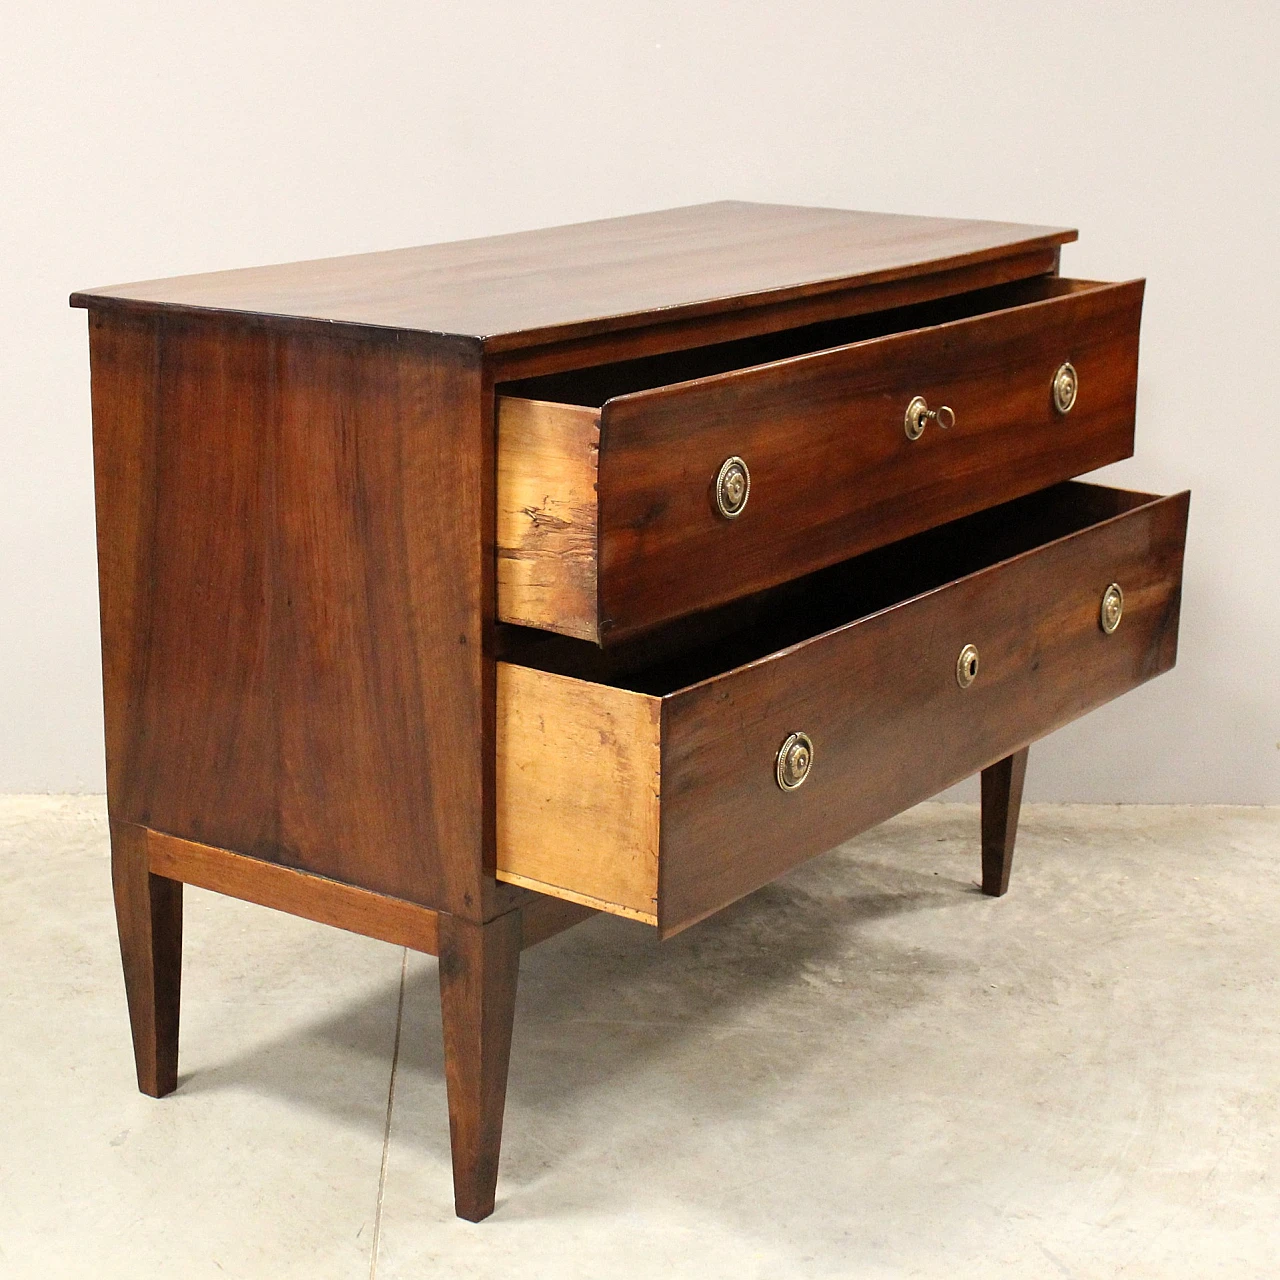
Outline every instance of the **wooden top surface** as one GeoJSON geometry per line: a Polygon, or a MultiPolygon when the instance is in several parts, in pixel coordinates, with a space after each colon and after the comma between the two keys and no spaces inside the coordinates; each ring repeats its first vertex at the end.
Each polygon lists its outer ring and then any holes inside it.
{"type": "Polygon", "coordinates": [[[957,220],[727,201],[533,231],[398,250],[203,274],[86,290],[71,295],[72,306],[156,308],[245,313],[470,337],[495,350],[511,349],[926,274],[1073,241],[1074,230],[986,221],[957,220]]]}

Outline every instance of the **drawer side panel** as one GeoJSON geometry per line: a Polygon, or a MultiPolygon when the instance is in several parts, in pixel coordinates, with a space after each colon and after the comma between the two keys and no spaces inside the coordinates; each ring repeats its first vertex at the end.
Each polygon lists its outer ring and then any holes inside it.
{"type": "Polygon", "coordinates": [[[502,662],[497,668],[497,729],[496,814],[498,879],[652,924],[656,923],[660,788],[659,699],[502,662]]]}
{"type": "Polygon", "coordinates": [[[593,641],[597,638],[597,512],[596,489],[599,436],[599,411],[590,408],[499,396],[497,412],[497,595],[499,616],[505,621],[546,629],[593,641]]]}

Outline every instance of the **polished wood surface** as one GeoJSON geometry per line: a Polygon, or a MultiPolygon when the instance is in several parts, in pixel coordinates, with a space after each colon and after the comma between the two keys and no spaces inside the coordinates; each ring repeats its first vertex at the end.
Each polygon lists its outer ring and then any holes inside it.
{"type": "Polygon", "coordinates": [[[531,432],[511,430],[512,448],[555,461],[552,468],[502,461],[506,440],[499,434],[500,466],[518,467],[537,480],[521,492],[525,518],[499,530],[500,553],[529,568],[536,593],[500,573],[498,617],[604,641],[743,595],[1128,456],[1132,453],[1142,281],[1113,286],[1048,278],[892,316],[602,368],[519,385],[533,395],[573,398],[557,414],[550,404],[500,399],[500,421],[537,422],[536,445],[525,444],[531,432]],[[726,521],[716,510],[709,490],[723,460],[741,455],[751,470],[751,497],[740,518],[726,521]],[[903,414],[914,395],[955,410],[956,425],[946,430],[931,424],[917,441],[903,433],[903,414]],[[1069,414],[1052,405],[1053,374],[1070,359],[1082,388],[1069,414]],[[584,563],[594,552],[599,564],[597,630],[583,629],[591,593],[598,586],[584,563]],[[573,554],[537,556],[538,540],[572,547],[573,554]],[[852,332],[859,340],[818,353],[803,354],[852,332]],[[597,440],[583,405],[601,405],[597,440]],[[582,501],[598,483],[598,517],[582,501]],[[559,492],[577,496],[554,507],[559,492]]]}
{"type": "Polygon", "coordinates": [[[207,309],[481,338],[491,350],[525,347],[641,325],[657,317],[666,322],[913,277],[1060,245],[1077,237],[1070,229],[728,201],[445,244],[91,289],[73,295],[73,304],[107,308],[207,309]]]}
{"type": "Polygon", "coordinates": [[[549,629],[580,638],[597,638],[597,469],[600,431],[598,410],[570,405],[549,404],[512,397],[497,399],[497,612],[504,621],[549,629]]]}
{"type": "Polygon", "coordinates": [[[981,842],[982,890],[987,895],[999,897],[1008,891],[1028,757],[1028,747],[1023,747],[981,771],[981,842]]]}
{"type": "Polygon", "coordinates": [[[1043,246],[997,258],[944,267],[922,274],[870,284],[854,284],[823,293],[804,293],[778,301],[767,301],[742,309],[697,312],[680,321],[658,314],[635,327],[603,331],[565,341],[495,350],[492,343],[483,343],[485,366],[497,383],[576,370],[595,365],[646,357],[771,334],[810,325],[877,313],[1058,273],[1061,251],[1055,246],[1043,246]]]}
{"type": "Polygon", "coordinates": [[[976,770],[983,770],[983,888],[1006,887],[1028,741],[1173,665],[1187,502],[1068,484],[995,505],[1130,452],[1141,282],[1111,287],[1059,279],[1059,251],[1076,233],[1050,228],[727,202],[466,242],[86,291],[71,300],[89,311],[112,879],[140,1088],[158,1096],[176,1087],[183,881],[438,955],[456,1211],[474,1221],[493,1211],[520,952],[605,909],[675,933],[815,854],[976,770]],[[711,480],[726,455],[746,456],[754,480],[748,512],[731,527],[712,514],[711,480]],[[795,729],[815,740],[812,777],[788,795],[773,780],[776,748],[795,729]],[[915,393],[956,409],[957,426],[907,443],[901,416],[915,393]],[[1064,358],[1080,370],[1080,399],[1068,418],[1051,416],[1048,383],[1064,358]],[[1113,637],[1097,625],[1101,592],[1113,578],[1125,588],[1125,617],[1113,637]],[[958,688],[954,657],[966,641],[983,654],[974,686],[958,688]]]}
{"type": "Polygon", "coordinates": [[[430,909],[287,867],[143,828],[152,874],[185,883],[432,955],[437,954],[437,913],[430,909]]]}
{"type": "Polygon", "coordinates": [[[514,911],[481,925],[452,916],[441,917],[440,929],[439,976],[456,1213],[460,1217],[475,1222],[489,1215],[494,1207],[522,935],[521,912],[514,911]]]}
{"type": "MultiPolygon", "coordinates": [[[[1096,486],[1068,483],[907,540],[780,593],[770,613],[757,614],[739,632],[706,637],[701,648],[638,670],[622,664],[609,682],[607,656],[593,660],[595,682],[499,663],[500,688],[507,691],[502,719],[537,727],[542,735],[512,763],[500,758],[509,741],[499,735],[499,776],[516,788],[533,837],[509,841],[504,864],[519,871],[534,837],[548,846],[556,871],[537,880],[543,892],[586,897],[601,909],[634,916],[634,898],[608,898],[609,862],[634,824],[633,810],[660,794],[657,925],[666,937],[771,880],[791,867],[926,798],[1174,665],[1188,495],[1160,499],[1096,486]],[[661,703],[660,778],[637,769],[596,776],[599,759],[628,758],[626,698],[646,751],[650,708],[661,703]],[[779,790],[773,775],[776,752],[789,732],[806,731],[815,743],[812,776],[794,793],[779,790]],[[1118,632],[1108,637],[1097,623],[1101,595],[1113,579],[1125,589],[1125,614],[1118,632]],[[957,685],[956,658],[968,642],[978,646],[982,669],[971,687],[957,685]],[[614,708],[599,735],[601,705],[614,708]]],[[[534,643],[526,652],[555,664],[555,645],[534,643]]],[[[561,666],[586,656],[563,640],[561,666]]]]}
{"type": "Polygon", "coordinates": [[[171,1093],[177,1085],[182,939],[182,884],[151,873],[145,831],[127,823],[110,822],[112,886],[139,1090],[157,1099],[171,1093]]]}
{"type": "Polygon", "coordinates": [[[424,905],[478,918],[495,910],[483,871],[486,777],[484,619],[492,593],[492,533],[486,532],[485,465],[478,366],[466,349],[440,344],[425,347],[375,334],[359,339],[290,334],[214,319],[94,315],[90,323],[109,802],[113,817],[424,905]]]}
{"type": "Polygon", "coordinates": [[[977,572],[797,647],[784,655],[705,682],[664,703],[663,824],[659,925],[668,936],[811,856],[919,802],[1174,665],[1188,495],[1141,502],[1131,510],[977,572]],[[772,781],[774,754],[787,734],[799,728],[816,744],[812,775],[798,791],[785,795],[772,781]],[[1119,631],[1107,637],[1097,623],[1101,595],[1112,579],[1125,585],[1126,613],[1119,631]],[[955,676],[957,657],[967,642],[978,647],[982,670],[972,686],[961,690],[955,676]]]}
{"type": "MultiPolygon", "coordinates": [[[[144,841],[155,896],[174,892],[165,885],[155,886],[156,878],[195,886],[427,954],[438,954],[438,911],[225,850],[118,822],[114,827],[122,840],[144,841]]],[[[528,894],[521,903],[523,946],[532,947],[588,919],[597,912],[585,906],[540,894],[528,894]]],[[[179,938],[168,952],[171,959],[180,955],[179,938]]]]}
{"type": "Polygon", "coordinates": [[[497,877],[504,881],[656,925],[659,847],[660,699],[508,663],[499,663],[497,697],[497,877]]]}

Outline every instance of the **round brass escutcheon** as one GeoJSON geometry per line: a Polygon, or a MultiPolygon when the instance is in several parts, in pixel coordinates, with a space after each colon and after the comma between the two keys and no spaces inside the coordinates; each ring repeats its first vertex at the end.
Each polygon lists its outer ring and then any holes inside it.
{"type": "Polygon", "coordinates": [[[1078,391],[1078,375],[1073,365],[1069,362],[1064,362],[1056,371],[1053,379],[1052,388],[1054,405],[1059,414],[1066,414],[1071,410],[1076,400],[1078,391]]]}
{"type": "Polygon", "coordinates": [[[956,668],[956,679],[960,688],[964,689],[972,685],[977,676],[979,669],[979,657],[977,648],[972,644],[966,644],[962,649],[957,659],[956,668]]]}
{"type": "Polygon", "coordinates": [[[919,438],[923,433],[928,414],[928,408],[927,401],[921,396],[916,396],[909,403],[904,418],[904,430],[908,439],[913,441],[919,438]]]}
{"type": "Polygon", "coordinates": [[[734,456],[725,460],[719,469],[715,486],[716,505],[721,515],[728,519],[735,519],[742,513],[748,501],[750,490],[750,475],[746,464],[741,457],[734,456]]]}
{"type": "Polygon", "coordinates": [[[913,441],[920,438],[928,421],[934,420],[945,430],[955,425],[955,414],[950,406],[944,405],[935,410],[930,409],[925,398],[917,395],[910,402],[904,416],[904,431],[908,439],[913,441]]]}
{"type": "Polygon", "coordinates": [[[1122,618],[1124,602],[1122,589],[1117,583],[1113,582],[1104,591],[1101,601],[1099,619],[1102,630],[1108,635],[1114,633],[1118,627],[1122,618]]]}
{"type": "Polygon", "coordinates": [[[809,737],[803,732],[794,732],[787,737],[778,751],[776,762],[776,779],[780,788],[785,791],[792,791],[801,786],[808,776],[813,758],[813,745],[809,737]]]}

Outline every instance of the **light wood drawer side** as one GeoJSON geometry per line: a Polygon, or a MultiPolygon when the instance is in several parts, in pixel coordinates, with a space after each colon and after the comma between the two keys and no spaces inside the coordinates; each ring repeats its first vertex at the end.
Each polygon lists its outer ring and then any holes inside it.
{"type": "Polygon", "coordinates": [[[594,641],[597,635],[597,468],[600,434],[600,411],[592,408],[500,396],[497,414],[497,584],[499,613],[504,621],[547,629],[594,641]]]}
{"type": "Polygon", "coordinates": [[[661,699],[506,663],[497,664],[497,879],[654,924],[657,920],[661,699]]]}

